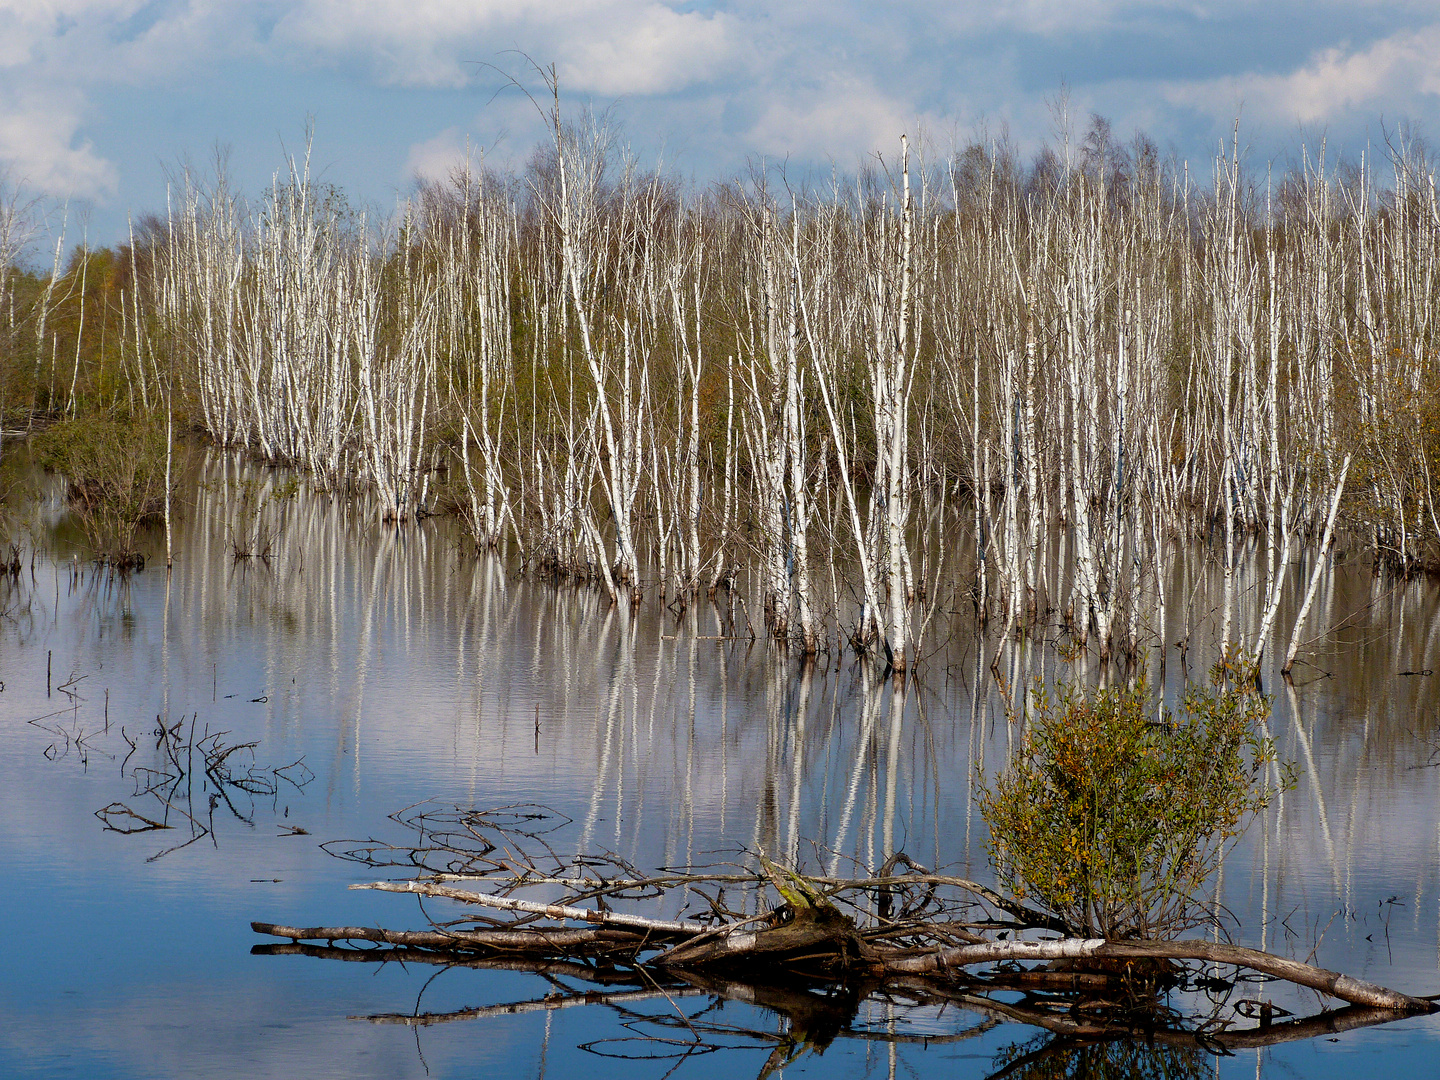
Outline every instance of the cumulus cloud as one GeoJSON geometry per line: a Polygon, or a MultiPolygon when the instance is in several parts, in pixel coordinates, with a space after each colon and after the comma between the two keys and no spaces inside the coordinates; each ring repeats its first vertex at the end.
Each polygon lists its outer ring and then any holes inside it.
{"type": "Polygon", "coordinates": [[[694,12],[676,12],[657,4],[648,4],[613,26],[594,25],[594,33],[580,34],[570,45],[562,74],[576,85],[596,94],[610,95],[671,93],[710,80],[723,71],[738,75],[738,44],[731,21],[721,14],[703,16],[694,12]]]}
{"type": "Polygon", "coordinates": [[[473,81],[482,62],[492,62],[507,50],[516,49],[543,63],[556,63],[564,83],[576,91],[608,95],[647,94],[676,91],[711,77],[732,55],[734,20],[724,12],[685,11],[643,0],[379,0],[357,7],[339,0],[304,0],[276,22],[271,39],[284,48],[337,61],[357,60],[379,79],[397,86],[460,87],[473,81]]]}
{"type": "Polygon", "coordinates": [[[104,200],[116,194],[119,173],[114,164],[97,154],[91,142],[80,135],[83,102],[79,94],[50,91],[0,92],[0,162],[8,165],[15,178],[38,190],[62,196],[104,200]]]}
{"type": "Polygon", "coordinates": [[[1336,46],[1322,50],[1298,69],[1276,74],[1240,74],[1196,82],[1180,83],[1164,89],[1168,101],[1217,116],[1230,116],[1238,102],[1243,102],[1246,116],[1280,122],[1297,122],[1307,125],[1330,123],[1359,113],[1370,115],[1432,112],[1440,95],[1440,24],[1390,35],[1363,48],[1336,46]]]}
{"type": "Polygon", "coordinates": [[[790,155],[821,160],[832,155],[844,168],[852,164],[848,159],[877,149],[890,150],[903,132],[913,134],[917,116],[907,103],[860,77],[839,75],[799,94],[767,95],[754,125],[744,134],[757,150],[773,158],[790,155]]]}
{"type": "Polygon", "coordinates": [[[245,29],[267,2],[262,0],[247,8],[225,0],[0,0],[0,74],[67,80],[73,85],[104,80],[128,81],[161,79],[179,70],[212,60],[217,47],[233,51],[247,36],[245,29]]]}
{"type": "MultiPolygon", "coordinates": [[[[931,0],[927,16],[945,23],[975,27],[1005,27],[1040,34],[1072,33],[1107,29],[1123,29],[1139,20],[1175,26],[1251,18],[1257,13],[1253,0],[997,0],[988,4],[956,4],[940,0],[931,0]]],[[[1433,14],[1433,0],[1274,0],[1265,6],[1269,13],[1288,17],[1292,28],[1299,31],[1305,19],[1327,11],[1353,14],[1376,8],[1393,16],[1403,13],[1433,14]]]]}
{"type": "Polygon", "coordinates": [[[99,91],[108,86],[162,85],[179,74],[213,62],[219,49],[233,51],[247,36],[239,30],[250,17],[223,0],[0,0],[0,162],[34,187],[59,198],[112,199],[119,191],[120,166],[102,155],[87,132],[99,91]]]}
{"type": "Polygon", "coordinates": [[[346,161],[401,185],[413,175],[440,176],[464,157],[467,135],[488,145],[508,131],[497,152],[523,155],[540,135],[533,109],[516,94],[489,100],[505,76],[485,65],[496,64],[537,86],[520,52],[555,70],[569,99],[620,100],[631,140],[681,151],[683,167],[712,175],[740,167],[749,155],[851,164],[859,154],[892,147],[900,131],[957,131],[983,117],[1008,124],[1024,150],[1053,134],[1046,102],[1066,80],[1078,122],[1091,107],[1112,117],[1119,133],[1139,127],[1191,154],[1223,130],[1242,102],[1247,120],[1315,125],[1440,116],[1440,30],[1431,0],[1280,0],[1258,7],[1250,0],[1001,0],[988,4],[925,0],[899,6],[844,0],[125,0],[0,0],[0,160],[52,194],[128,199],[127,176],[154,171],[154,148],[231,140],[237,115],[253,129],[293,129],[309,112],[329,110],[321,139],[342,143],[346,161]],[[117,131],[140,131],[153,148],[131,160],[117,131]],[[129,115],[102,118],[106,94],[124,87],[129,115]],[[346,115],[349,93],[384,108],[346,115]]]}
{"type": "Polygon", "coordinates": [[[471,151],[458,128],[450,127],[440,132],[431,138],[414,144],[410,147],[405,166],[405,173],[409,176],[427,180],[447,180],[454,169],[464,164],[471,151]]]}

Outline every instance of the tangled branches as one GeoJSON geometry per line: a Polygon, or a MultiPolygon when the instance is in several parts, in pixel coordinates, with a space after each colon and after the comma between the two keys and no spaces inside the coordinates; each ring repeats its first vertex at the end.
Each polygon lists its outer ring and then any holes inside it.
{"type": "MultiPolygon", "coordinates": [[[[121,726],[118,733],[130,749],[121,764],[121,772],[135,781],[132,802],[114,801],[94,813],[108,831],[130,834],[183,828],[188,838],[150,857],[151,862],[209,836],[215,842],[215,811],[223,806],[235,819],[248,826],[254,823],[256,799],[277,797],[282,782],[300,792],[315,776],[302,758],[283,767],[258,767],[254,753],[259,741],[229,743],[230,731],[211,731],[207,723],[197,733],[198,713],[168,724],[157,714],[155,729],[132,738],[121,726]],[[154,737],[155,760],[152,765],[129,765],[144,740],[154,737]]],[[[303,835],[307,830],[287,825],[286,835],[303,835]]]]}
{"type": "Polygon", "coordinates": [[[368,867],[405,868],[410,877],[351,886],[458,903],[459,917],[431,917],[423,931],[350,926],[297,927],[255,922],[252,929],[290,942],[255,946],[256,953],[377,962],[398,960],[451,967],[532,971],[554,987],[541,999],[445,1013],[377,1014],[370,1021],[422,1025],[497,1014],[601,1004],[625,1011],[630,1029],[684,1026],[689,1040],[654,1034],[665,1054],[684,1057],[749,1037],[774,1041],[764,1075],[809,1049],[821,1050],[836,1037],[905,1039],[892,1030],[878,1034],[855,1022],[860,1004],[876,1000],[908,1006],[957,1006],[980,1018],[952,1038],[967,1038],[1000,1021],[1029,1023],[1067,1040],[1149,1039],[1191,1051],[1274,1043],[1431,1010],[1431,1002],[1266,953],[1208,941],[1116,941],[1065,937],[1055,919],[973,881],[933,871],[900,854],[848,878],[806,875],[759,852],[739,851],[715,863],[642,871],[615,853],[565,855],[559,850],[570,819],[546,807],[523,803],[486,811],[423,802],[391,816],[412,834],[412,842],[348,841],[323,845],[330,853],[368,867]],[[677,999],[700,995],[761,1005],[789,1019],[785,1038],[713,1025],[682,1010],[677,999]],[[1236,992],[1249,982],[1282,979],[1338,997],[1357,1007],[1292,1021],[1274,1004],[1236,992]],[[1204,1004],[1203,1015],[1187,1015],[1166,1003],[1172,991],[1204,1004]],[[670,1012],[631,1013],[638,1002],[664,999],[670,1012]],[[1215,965],[1229,965],[1238,975],[1220,980],[1215,965]]]}

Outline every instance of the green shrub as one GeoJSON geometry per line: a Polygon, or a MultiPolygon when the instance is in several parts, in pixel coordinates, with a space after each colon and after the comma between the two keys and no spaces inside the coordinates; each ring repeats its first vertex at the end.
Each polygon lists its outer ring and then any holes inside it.
{"type": "Polygon", "coordinates": [[[1100,690],[1088,696],[1074,686],[1062,686],[1058,703],[1041,693],[1030,728],[1011,767],[981,794],[982,813],[990,826],[990,856],[1003,886],[1061,919],[1073,933],[1112,939],[1168,937],[1204,920],[1203,889],[1228,845],[1279,790],[1265,776],[1275,758],[1273,743],[1255,730],[1268,714],[1270,701],[1256,690],[1253,664],[1231,657],[1216,667],[1209,687],[1191,686],[1183,697],[1179,715],[1157,716],[1149,686],[1100,690]]]}
{"type": "Polygon", "coordinates": [[[59,422],[35,437],[35,449],[40,464],[66,477],[68,503],[98,558],[117,564],[130,563],[135,557],[135,534],[141,523],[164,512],[166,443],[163,427],[153,423],[132,423],[98,418],[59,422]]]}

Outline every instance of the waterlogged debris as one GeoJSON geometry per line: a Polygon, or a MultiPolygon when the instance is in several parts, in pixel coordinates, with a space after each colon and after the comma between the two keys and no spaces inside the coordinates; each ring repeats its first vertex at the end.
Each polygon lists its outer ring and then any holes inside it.
{"type": "Polygon", "coordinates": [[[593,1053],[626,1057],[679,1056],[741,1046],[771,1048],[763,1076],[808,1051],[820,1052],[837,1038],[927,1042],[969,1038],[1002,1022],[1033,1024],[1054,1036],[1009,1061],[1071,1054],[1074,1040],[1116,1044],[1116,1055],[1134,1054],[1137,1037],[1176,1053],[1212,1054],[1312,1037],[1435,1010],[1431,1001],[1265,952],[1207,940],[1107,940],[1058,934],[1055,918],[967,879],[935,872],[899,854],[877,869],[857,866],[854,877],[815,876],[748,850],[711,865],[660,868],[646,874],[613,853],[560,856],[555,835],[570,819],[539,806],[508,806],[486,811],[423,802],[391,816],[417,835],[411,844],[370,841],[325,844],[330,853],[368,866],[413,868],[414,877],[351,886],[454,902],[458,912],[432,915],[425,929],[251,923],[254,931],[289,941],[253,947],[256,954],[529,971],[545,976],[555,989],[542,998],[443,1012],[383,1013],[362,1017],[370,1022],[424,1025],[590,1004],[620,1010],[633,1036],[584,1044],[593,1053]],[[903,1023],[876,1031],[858,1017],[868,1002],[899,1011],[946,1006],[961,1010],[950,1035],[906,1035],[903,1023]],[[1284,980],[1348,1002],[1350,1007],[1299,1018],[1257,995],[1256,984],[1284,980]],[[788,1018],[785,1037],[718,1023],[709,1014],[720,1000],[759,1005],[788,1018]],[[679,1006],[686,997],[708,997],[713,1003],[695,1011],[679,1006]],[[1187,1013],[1172,1003],[1180,997],[1195,1003],[1187,1013]],[[646,1001],[660,1006],[654,1013],[637,1009],[646,1001]]]}
{"type": "Polygon", "coordinates": [[[152,820],[137,813],[121,802],[113,802],[94,813],[100,819],[108,830],[123,833],[130,833],[168,829],[173,827],[165,822],[152,820]]]}
{"type": "MultiPolygon", "coordinates": [[[[216,846],[214,814],[222,803],[234,818],[249,826],[254,824],[256,797],[276,797],[282,781],[300,791],[315,777],[302,758],[285,766],[265,768],[256,766],[254,753],[259,741],[230,743],[230,731],[211,732],[207,724],[197,736],[198,712],[169,726],[157,715],[156,748],[165,754],[160,768],[137,766],[128,774],[136,781],[135,799],[153,798],[165,809],[161,819],[165,827],[172,827],[171,811],[189,825],[189,840],[152,856],[150,862],[208,836],[216,846]],[[200,797],[205,799],[203,822],[196,808],[200,797]]],[[[108,828],[118,831],[135,831],[115,828],[111,820],[126,820],[117,808],[134,814],[124,803],[116,803],[97,814],[108,828]]]]}
{"type": "MultiPolygon", "coordinates": [[[[186,831],[187,839],[150,857],[150,862],[208,836],[216,846],[214,813],[223,806],[233,818],[247,825],[254,825],[258,799],[276,799],[283,784],[301,792],[315,777],[303,758],[282,766],[259,766],[254,755],[259,741],[232,742],[229,730],[212,731],[200,723],[198,712],[181,717],[171,725],[157,714],[154,728],[132,736],[123,724],[110,729],[108,695],[103,728],[87,731],[79,719],[78,704],[28,721],[56,737],[41,753],[53,762],[73,755],[86,770],[94,753],[111,762],[118,760],[121,775],[134,783],[128,800],[114,800],[94,813],[107,831],[128,835],[178,829],[186,831]],[[149,764],[130,764],[143,745],[156,753],[149,764]],[[127,748],[122,759],[114,742],[118,739],[127,748]]],[[[296,825],[281,825],[279,836],[308,835],[308,830],[296,825]]]]}
{"type": "Polygon", "coordinates": [[[94,750],[96,737],[108,733],[108,724],[103,732],[98,730],[88,732],[78,721],[77,709],[72,706],[31,719],[26,723],[54,735],[56,739],[41,752],[47,760],[56,761],[74,754],[84,770],[88,768],[90,754],[94,750]],[[69,725],[58,719],[63,717],[71,718],[69,725]]]}

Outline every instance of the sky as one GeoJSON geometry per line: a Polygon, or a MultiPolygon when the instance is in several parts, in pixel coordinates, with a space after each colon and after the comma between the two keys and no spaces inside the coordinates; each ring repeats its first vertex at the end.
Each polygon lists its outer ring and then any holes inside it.
{"type": "Polygon", "coordinates": [[[894,152],[901,133],[924,138],[936,156],[982,132],[1007,132],[1026,153],[1057,137],[1056,102],[1063,98],[1076,129],[1099,112],[1123,139],[1140,130],[1202,171],[1238,116],[1251,163],[1293,160],[1303,139],[1353,156],[1402,125],[1440,133],[1440,3],[1414,0],[1135,2],[1123,0],[920,0],[907,4],[826,0],[138,0],[0,0],[0,167],[9,185],[48,199],[52,231],[66,207],[67,242],[116,243],[125,239],[128,215],[164,210],[167,179],[185,164],[203,171],[223,149],[235,185],[254,196],[313,131],[312,170],[359,204],[390,211],[423,177],[440,177],[468,154],[502,165],[522,163],[543,135],[538,112],[511,79],[538,93],[544,89],[530,62],[555,69],[566,103],[608,109],[634,152],[700,184],[735,176],[757,159],[794,169],[853,170],[868,154],[894,152]]]}

